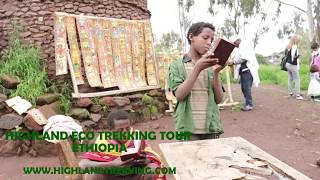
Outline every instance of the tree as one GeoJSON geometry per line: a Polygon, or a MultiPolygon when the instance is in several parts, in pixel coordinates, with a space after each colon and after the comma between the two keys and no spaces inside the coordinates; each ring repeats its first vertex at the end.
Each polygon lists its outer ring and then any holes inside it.
{"type": "Polygon", "coordinates": [[[170,51],[171,49],[175,49],[181,51],[182,51],[183,47],[182,40],[178,34],[173,31],[166,33],[162,35],[160,39],[155,45],[156,51],[170,51]]]}
{"type": "Polygon", "coordinates": [[[186,36],[188,28],[190,27],[192,22],[192,18],[190,16],[189,11],[190,13],[190,9],[194,4],[194,0],[178,0],[179,15],[180,29],[181,36],[183,39],[182,44],[183,42],[183,50],[185,51],[187,50],[187,46],[188,44],[186,36]]]}
{"type": "MultiPolygon", "coordinates": [[[[317,0],[317,1],[314,7],[315,18],[314,19],[312,8],[312,1],[310,0],[306,0],[307,6],[307,10],[305,10],[292,4],[286,3],[280,0],[274,0],[277,1],[279,4],[278,11],[280,11],[280,4],[290,6],[298,10],[302,13],[303,13],[308,16],[307,17],[309,28],[309,40],[311,41],[315,41],[316,39],[320,40],[320,32],[318,24],[317,27],[318,30],[315,35],[315,19],[319,18],[319,12],[320,4],[320,0],[317,0]]],[[[319,22],[320,19],[316,21],[319,22]]]]}

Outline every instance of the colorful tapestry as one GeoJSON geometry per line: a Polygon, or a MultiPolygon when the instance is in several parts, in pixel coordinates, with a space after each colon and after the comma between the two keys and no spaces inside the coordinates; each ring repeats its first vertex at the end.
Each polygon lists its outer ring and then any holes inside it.
{"type": "Polygon", "coordinates": [[[143,23],[139,22],[135,22],[131,23],[131,37],[132,55],[133,75],[135,81],[138,87],[141,87],[146,86],[145,71],[145,53],[144,38],[143,23]]]}
{"type": "Polygon", "coordinates": [[[68,68],[66,52],[67,43],[66,40],[67,37],[66,32],[66,28],[64,24],[63,17],[64,16],[55,16],[54,19],[55,24],[54,25],[54,37],[55,53],[56,71],[56,75],[60,75],[67,74],[68,72],[68,68]]]}
{"type": "Polygon", "coordinates": [[[95,22],[95,26],[96,32],[94,36],[96,50],[97,52],[100,70],[101,78],[102,83],[104,88],[114,87],[117,86],[116,78],[114,70],[113,59],[112,54],[111,39],[110,22],[99,19],[98,20],[94,20],[95,22]]]}
{"type": "Polygon", "coordinates": [[[72,17],[65,16],[64,18],[66,29],[67,27],[67,33],[68,41],[70,49],[70,53],[73,66],[74,73],[77,85],[81,84],[85,84],[84,83],[82,76],[81,60],[81,56],[77,39],[77,34],[75,24],[75,19],[76,18],[72,17]]]}
{"type": "Polygon", "coordinates": [[[115,69],[117,79],[119,88],[122,90],[126,90],[131,88],[131,84],[130,84],[127,72],[127,67],[126,62],[127,64],[126,55],[126,34],[125,36],[126,31],[124,22],[122,21],[111,20],[112,32],[111,31],[112,46],[115,69]]]}
{"type": "MultiPolygon", "coordinates": [[[[123,91],[150,86],[156,86],[159,82],[157,65],[155,59],[150,21],[148,20],[133,20],[111,19],[73,15],[63,14],[55,16],[55,45],[56,67],[56,74],[59,75],[68,73],[67,55],[68,45],[75,77],[77,85],[83,84],[84,80],[82,74],[84,71],[90,87],[101,87],[105,88],[116,87],[123,91]]],[[[161,71],[162,76],[165,72],[161,71]]]]}
{"type": "Polygon", "coordinates": [[[81,17],[77,17],[77,23],[79,38],[80,39],[81,51],[84,65],[87,79],[91,87],[102,87],[102,83],[100,77],[99,63],[97,57],[97,53],[96,55],[94,40],[95,28],[95,21],[92,19],[87,18],[83,17],[79,16],[81,17]]]}
{"type": "Polygon", "coordinates": [[[148,85],[154,86],[158,84],[156,67],[154,59],[155,59],[154,55],[153,42],[153,38],[152,34],[150,21],[145,21],[144,25],[145,43],[145,50],[146,58],[145,56],[146,62],[147,79],[148,85]]]}

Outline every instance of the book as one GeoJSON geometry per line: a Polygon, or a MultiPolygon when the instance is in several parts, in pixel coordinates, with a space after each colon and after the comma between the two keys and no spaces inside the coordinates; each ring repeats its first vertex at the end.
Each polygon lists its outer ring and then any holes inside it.
{"type": "Polygon", "coordinates": [[[141,154],[145,147],[145,143],[144,140],[134,140],[134,146],[136,147],[132,148],[128,148],[127,151],[128,152],[123,152],[120,157],[121,160],[124,161],[128,160],[132,158],[134,159],[138,159],[142,157],[142,155],[141,154]]]}
{"type": "Polygon", "coordinates": [[[221,38],[217,39],[213,45],[213,46],[212,50],[208,50],[214,53],[214,58],[218,58],[219,60],[219,65],[224,66],[227,61],[228,60],[230,55],[235,47],[236,46],[232,43],[225,40],[221,38]]]}

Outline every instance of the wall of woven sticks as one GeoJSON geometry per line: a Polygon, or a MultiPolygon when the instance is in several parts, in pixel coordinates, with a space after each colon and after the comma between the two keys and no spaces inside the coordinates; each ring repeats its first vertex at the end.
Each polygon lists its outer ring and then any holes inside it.
{"type": "MultiPolygon", "coordinates": [[[[118,87],[120,90],[113,90],[115,94],[150,89],[151,86],[155,88],[159,85],[158,76],[157,63],[155,59],[152,36],[151,25],[149,20],[128,20],[85,16],[62,13],[55,13],[55,20],[54,30],[56,71],[56,75],[68,74],[68,67],[73,69],[69,71],[73,77],[73,81],[74,87],[82,84],[87,83],[92,87],[98,87],[105,88],[118,87]],[[69,61],[72,65],[68,64],[68,57],[70,57],[69,61]]],[[[91,96],[110,95],[114,93],[110,93],[91,94],[91,96]]],[[[75,93],[77,97],[83,97],[88,95],[79,94],[75,88],[75,93]]]]}

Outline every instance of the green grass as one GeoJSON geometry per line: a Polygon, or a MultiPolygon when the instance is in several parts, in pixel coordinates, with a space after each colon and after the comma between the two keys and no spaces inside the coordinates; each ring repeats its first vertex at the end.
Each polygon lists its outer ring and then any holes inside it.
{"type": "MultiPolygon", "coordinates": [[[[287,87],[288,79],[288,73],[285,71],[280,70],[280,66],[274,65],[260,65],[259,73],[260,79],[263,84],[273,84],[280,85],[284,87],[287,87]]],[[[302,64],[300,68],[301,90],[307,90],[310,78],[309,73],[309,66],[305,64],[302,64]]]]}
{"type": "Polygon", "coordinates": [[[35,104],[36,97],[43,94],[47,91],[47,85],[48,81],[47,74],[41,64],[40,53],[39,49],[31,45],[22,44],[22,40],[19,36],[19,29],[17,25],[13,24],[13,32],[10,38],[9,46],[1,60],[2,65],[0,67],[0,76],[5,74],[14,76],[21,80],[21,82],[18,86],[16,90],[11,91],[10,97],[19,96],[29,101],[33,104],[35,104]]]}

